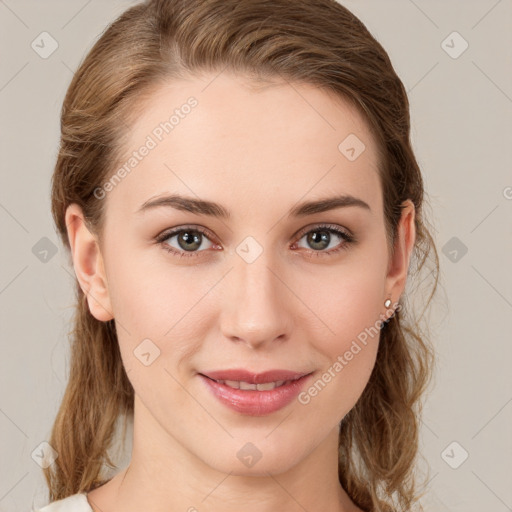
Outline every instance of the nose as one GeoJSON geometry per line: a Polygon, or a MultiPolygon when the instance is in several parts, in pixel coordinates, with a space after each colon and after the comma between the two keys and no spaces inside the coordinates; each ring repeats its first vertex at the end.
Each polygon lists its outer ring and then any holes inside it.
{"type": "Polygon", "coordinates": [[[242,343],[253,349],[270,348],[270,345],[289,339],[293,323],[291,308],[293,304],[293,294],[286,284],[286,276],[273,265],[265,258],[265,250],[255,262],[248,263],[242,259],[236,261],[233,269],[226,277],[225,292],[222,299],[220,318],[220,325],[221,331],[225,338],[238,343],[242,343]]]}

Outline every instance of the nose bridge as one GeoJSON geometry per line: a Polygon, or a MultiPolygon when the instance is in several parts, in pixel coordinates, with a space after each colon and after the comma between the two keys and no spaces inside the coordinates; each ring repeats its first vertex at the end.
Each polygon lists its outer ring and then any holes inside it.
{"type": "Polygon", "coordinates": [[[233,341],[242,340],[254,348],[289,334],[290,318],[286,304],[290,304],[286,295],[286,287],[275,274],[280,274],[276,267],[275,260],[268,251],[263,251],[252,261],[236,254],[233,271],[229,275],[229,291],[225,296],[225,302],[222,306],[222,323],[221,327],[225,336],[233,341]]]}

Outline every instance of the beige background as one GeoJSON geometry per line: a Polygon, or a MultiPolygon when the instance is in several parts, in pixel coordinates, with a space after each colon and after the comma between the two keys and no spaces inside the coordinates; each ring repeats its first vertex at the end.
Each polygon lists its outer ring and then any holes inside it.
{"type": "MultiPolygon", "coordinates": [[[[431,472],[430,491],[422,501],[428,512],[503,512],[512,510],[512,342],[512,282],[510,269],[512,249],[512,69],[512,2],[508,0],[342,0],[343,4],[358,15],[389,53],[396,70],[409,91],[413,126],[413,141],[430,196],[440,256],[443,288],[431,318],[440,367],[425,410],[420,449],[431,472]],[[465,52],[453,59],[465,42],[452,32],[457,31],[469,45],[465,52]],[[456,469],[452,468],[466,451],[469,457],[456,469]]],[[[106,25],[133,2],[97,0],[0,0],[1,69],[0,74],[0,143],[1,165],[0,208],[1,243],[0,288],[1,341],[0,376],[0,511],[28,512],[33,501],[39,506],[48,502],[43,477],[32,455],[47,438],[67,379],[69,321],[72,309],[74,275],[56,235],[50,213],[49,186],[58,147],[60,106],[74,70],[106,25]],[[30,45],[45,30],[59,43],[55,52],[44,60],[30,45]],[[54,247],[49,253],[41,260],[42,250],[54,247]]]]}

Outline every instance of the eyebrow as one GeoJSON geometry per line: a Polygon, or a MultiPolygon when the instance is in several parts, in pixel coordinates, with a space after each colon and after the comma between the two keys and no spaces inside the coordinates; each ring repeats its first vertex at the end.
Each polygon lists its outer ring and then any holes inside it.
{"type": "MultiPolygon", "coordinates": [[[[161,196],[147,201],[138,209],[136,213],[141,213],[150,210],[162,207],[170,207],[178,210],[225,219],[229,219],[231,216],[230,212],[220,204],[210,201],[183,196],[176,194],[161,196]]],[[[322,199],[302,202],[292,207],[287,216],[302,217],[336,209],[346,207],[359,207],[371,212],[370,206],[364,201],[351,195],[344,194],[322,199]]]]}

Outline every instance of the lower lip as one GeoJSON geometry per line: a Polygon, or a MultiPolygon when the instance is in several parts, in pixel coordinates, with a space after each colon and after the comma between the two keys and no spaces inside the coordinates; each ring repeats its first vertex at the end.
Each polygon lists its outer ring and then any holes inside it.
{"type": "Polygon", "coordinates": [[[274,412],[283,408],[294,400],[312,374],[309,374],[291,382],[291,383],[269,390],[264,391],[235,389],[199,374],[199,375],[208,388],[219,401],[237,412],[252,416],[263,416],[274,412]]]}

